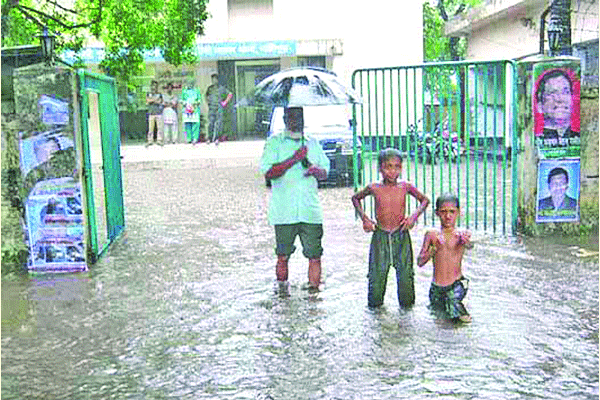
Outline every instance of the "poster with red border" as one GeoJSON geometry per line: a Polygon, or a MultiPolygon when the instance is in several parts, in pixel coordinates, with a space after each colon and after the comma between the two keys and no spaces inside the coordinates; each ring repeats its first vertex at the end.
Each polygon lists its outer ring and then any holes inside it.
{"type": "Polygon", "coordinates": [[[535,64],[533,71],[534,84],[532,97],[533,101],[532,107],[534,126],[534,138],[538,151],[540,159],[555,158],[580,158],[580,67],[578,63],[567,61],[555,61],[546,63],[535,64]]]}

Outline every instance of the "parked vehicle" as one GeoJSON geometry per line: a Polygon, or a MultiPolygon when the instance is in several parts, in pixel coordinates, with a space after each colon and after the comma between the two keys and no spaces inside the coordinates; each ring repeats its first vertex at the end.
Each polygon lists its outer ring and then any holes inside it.
{"type": "Polygon", "coordinates": [[[451,134],[447,129],[441,130],[439,122],[433,131],[424,131],[417,130],[416,125],[411,125],[408,131],[408,135],[412,137],[409,142],[409,153],[412,159],[416,157],[421,163],[435,164],[442,160],[454,162],[458,159],[460,155],[458,134],[451,134]]]}
{"type": "MultiPolygon", "coordinates": [[[[330,169],[327,180],[320,185],[339,186],[353,185],[354,175],[354,163],[353,134],[350,114],[346,105],[323,105],[319,106],[304,106],[304,133],[318,140],[330,161],[330,169]]],[[[285,128],[283,117],[283,107],[274,107],[272,114],[268,135],[281,133],[285,128]]],[[[359,180],[362,173],[362,163],[361,159],[362,143],[357,138],[357,152],[359,180]]]]}

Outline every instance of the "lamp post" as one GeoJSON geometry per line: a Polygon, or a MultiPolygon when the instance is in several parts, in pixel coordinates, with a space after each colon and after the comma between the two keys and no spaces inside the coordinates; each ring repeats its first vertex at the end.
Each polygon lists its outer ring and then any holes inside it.
{"type": "Polygon", "coordinates": [[[42,51],[42,55],[45,60],[47,64],[52,64],[54,56],[55,36],[48,33],[48,28],[44,27],[43,33],[37,37],[39,37],[42,51]]]}
{"type": "Polygon", "coordinates": [[[552,56],[572,55],[571,44],[571,17],[570,13],[571,7],[571,0],[552,0],[550,7],[550,15],[548,29],[548,38],[550,54],[552,56]]]}
{"type": "Polygon", "coordinates": [[[554,20],[551,20],[547,31],[549,48],[550,52],[550,56],[556,56],[560,48],[561,38],[561,34],[562,30],[554,20]]]}

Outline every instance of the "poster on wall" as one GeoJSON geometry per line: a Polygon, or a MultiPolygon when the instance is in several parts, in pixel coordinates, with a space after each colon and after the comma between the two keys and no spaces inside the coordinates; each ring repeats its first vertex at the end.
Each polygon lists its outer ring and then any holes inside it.
{"type": "Polygon", "coordinates": [[[533,89],[533,105],[534,137],[540,159],[561,158],[580,158],[580,74],[579,65],[575,63],[558,61],[550,63],[541,63],[534,66],[533,75],[534,82],[533,89]]]}
{"type": "Polygon", "coordinates": [[[69,104],[67,101],[54,97],[55,96],[41,95],[38,103],[38,107],[43,123],[50,126],[57,125],[67,125],[69,122],[69,104]]]}
{"type": "Polygon", "coordinates": [[[538,189],[536,222],[575,222],[579,221],[580,166],[580,161],[577,159],[563,160],[541,160],[538,169],[538,189]]]}
{"type": "Polygon", "coordinates": [[[21,132],[19,145],[20,151],[20,165],[23,176],[27,176],[28,173],[35,168],[49,161],[54,153],[61,150],[66,150],[70,148],[74,148],[74,142],[67,132],[63,132],[60,128],[43,132],[35,132],[31,133],[21,132]]]}
{"type": "Polygon", "coordinates": [[[26,204],[26,219],[31,258],[29,270],[49,272],[84,271],[88,269],[85,260],[83,240],[84,236],[83,227],[83,214],[80,184],[70,177],[49,179],[38,182],[28,196],[26,204]]]}

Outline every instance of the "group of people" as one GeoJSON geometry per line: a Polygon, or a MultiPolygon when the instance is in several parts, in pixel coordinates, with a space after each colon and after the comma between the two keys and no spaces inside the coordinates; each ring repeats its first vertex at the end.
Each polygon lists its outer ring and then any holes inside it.
{"type": "MultiPolygon", "coordinates": [[[[148,126],[146,146],[153,144],[163,145],[167,143],[178,143],[179,121],[177,110],[181,102],[183,128],[186,142],[194,144],[201,142],[201,112],[202,96],[200,92],[195,86],[195,80],[189,79],[182,91],[180,100],[173,92],[174,86],[172,82],[167,83],[165,94],[160,93],[158,81],[152,80],[150,87],[150,91],[146,96],[146,102],[148,109],[148,126]],[[153,139],[156,132],[156,140],[153,139]]],[[[212,83],[204,93],[208,108],[208,126],[206,138],[206,142],[218,144],[222,136],[223,119],[225,110],[234,95],[220,84],[218,74],[211,74],[212,83]]]]}
{"type": "MultiPolygon", "coordinates": [[[[318,180],[326,179],[329,171],[329,161],[317,140],[303,134],[304,124],[302,107],[289,107],[284,110],[285,131],[268,137],[260,162],[260,170],[271,182],[272,191],[268,214],[268,220],[275,228],[276,278],[283,285],[287,285],[288,273],[288,260],[295,249],[294,240],[299,236],[304,255],[308,260],[308,290],[319,291],[321,284],[321,266],[323,227],[323,212],[318,196],[318,180]]],[[[378,160],[379,171],[382,177],[381,183],[372,183],[352,196],[351,201],[362,221],[364,230],[372,233],[369,255],[368,284],[368,307],[379,307],[383,304],[389,270],[392,265],[396,269],[397,295],[400,306],[407,308],[415,304],[413,255],[410,231],[431,201],[411,183],[400,179],[402,168],[402,155],[397,149],[381,150],[378,160]],[[375,204],[375,221],[365,213],[362,202],[368,196],[372,196],[375,204]],[[419,205],[407,218],[406,213],[407,196],[415,197],[419,205]]],[[[446,317],[455,321],[470,322],[471,318],[462,302],[468,290],[468,279],[463,276],[461,268],[464,251],[473,247],[470,232],[456,227],[460,211],[459,198],[453,194],[444,194],[436,200],[436,215],[440,218],[441,227],[426,233],[422,247],[416,262],[421,267],[432,259],[434,271],[429,296],[433,309],[438,310],[446,317]]]]}

